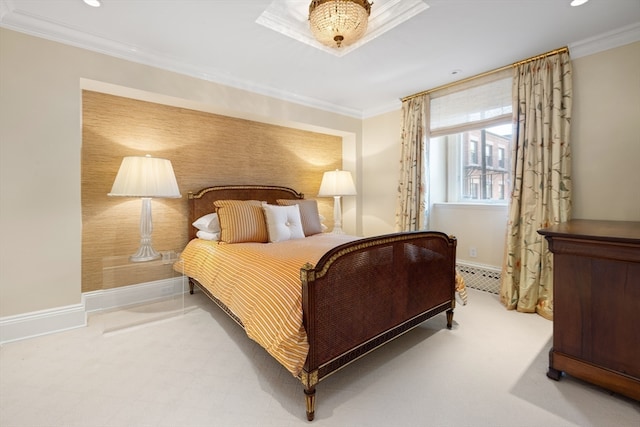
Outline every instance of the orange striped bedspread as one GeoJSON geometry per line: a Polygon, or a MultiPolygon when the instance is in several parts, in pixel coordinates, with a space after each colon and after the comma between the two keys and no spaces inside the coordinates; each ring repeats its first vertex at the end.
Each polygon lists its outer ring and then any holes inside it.
{"type": "Polygon", "coordinates": [[[307,357],[308,349],[307,337],[302,322],[302,299],[300,269],[307,261],[315,265],[322,255],[335,246],[357,239],[353,236],[322,233],[304,238],[274,243],[242,243],[226,244],[198,239],[191,240],[181,255],[183,262],[184,274],[195,279],[224,304],[242,321],[248,336],[259,344],[295,376],[299,374],[307,357]]]}

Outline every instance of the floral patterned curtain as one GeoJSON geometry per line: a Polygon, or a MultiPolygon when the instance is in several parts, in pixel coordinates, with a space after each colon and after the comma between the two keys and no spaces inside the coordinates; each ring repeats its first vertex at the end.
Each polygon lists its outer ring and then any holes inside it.
{"type": "Polygon", "coordinates": [[[540,229],[569,220],[571,215],[571,154],[569,142],[572,102],[572,68],[568,52],[564,51],[541,59],[537,59],[515,66],[513,80],[514,144],[512,156],[512,184],[500,296],[501,301],[509,309],[516,309],[522,312],[536,312],[549,320],[553,320],[553,271],[552,256],[548,249],[546,241],[536,231],[540,229]]]}
{"type": "Polygon", "coordinates": [[[426,229],[428,214],[427,210],[428,192],[426,180],[428,173],[428,145],[427,141],[429,109],[430,99],[428,95],[417,96],[403,101],[402,108],[403,117],[402,121],[401,144],[402,148],[400,174],[395,222],[395,231],[413,231],[426,229]]]}

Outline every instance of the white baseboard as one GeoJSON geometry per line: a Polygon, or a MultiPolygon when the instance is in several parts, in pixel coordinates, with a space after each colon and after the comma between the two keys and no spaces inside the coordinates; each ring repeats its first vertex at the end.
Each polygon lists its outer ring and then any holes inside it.
{"type": "Polygon", "coordinates": [[[5,317],[0,320],[0,344],[72,329],[86,326],[87,322],[87,317],[83,303],[69,306],[12,316],[5,317]]]}
{"type": "Polygon", "coordinates": [[[31,338],[86,326],[88,314],[132,305],[151,302],[186,292],[188,288],[186,278],[177,277],[168,279],[117,288],[83,293],[80,304],[0,318],[0,344],[31,338]]]}
{"type": "Polygon", "coordinates": [[[109,310],[121,307],[151,302],[174,295],[178,295],[186,291],[186,278],[177,277],[175,278],[165,279],[156,281],[110,289],[95,291],[84,293],[82,297],[85,310],[88,313],[104,310],[109,310]]]}

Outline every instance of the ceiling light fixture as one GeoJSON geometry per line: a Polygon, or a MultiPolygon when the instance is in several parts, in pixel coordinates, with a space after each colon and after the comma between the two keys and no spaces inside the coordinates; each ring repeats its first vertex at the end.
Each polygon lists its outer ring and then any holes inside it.
{"type": "Polygon", "coordinates": [[[367,0],[312,0],[309,6],[309,20],[311,31],[316,39],[321,43],[327,46],[341,48],[339,47],[351,45],[363,37],[366,32],[372,4],[367,0]]]}
{"type": "Polygon", "coordinates": [[[101,4],[100,0],[83,0],[85,4],[86,4],[93,7],[100,7],[101,5],[101,4]]]}

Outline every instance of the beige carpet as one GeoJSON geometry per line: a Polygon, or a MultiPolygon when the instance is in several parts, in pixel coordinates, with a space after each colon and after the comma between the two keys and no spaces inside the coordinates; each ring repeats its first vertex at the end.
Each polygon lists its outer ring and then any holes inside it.
{"type": "MultiPolygon", "coordinates": [[[[138,308],[105,317],[93,316],[89,327],[4,345],[0,349],[0,426],[306,426],[302,385],[260,348],[247,338],[241,329],[201,294],[185,297],[185,314],[162,316],[163,307],[138,308]],[[153,314],[149,321],[139,321],[139,315],[147,311],[153,314]]],[[[444,313],[318,384],[316,420],[310,425],[328,426],[640,426],[640,404],[569,377],[555,383],[545,376],[553,323],[536,316],[506,311],[492,294],[469,289],[469,304],[457,307],[452,330],[446,330],[444,313]]]]}

